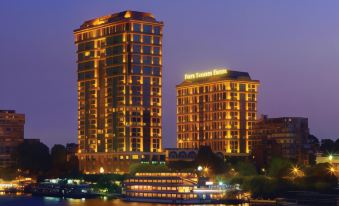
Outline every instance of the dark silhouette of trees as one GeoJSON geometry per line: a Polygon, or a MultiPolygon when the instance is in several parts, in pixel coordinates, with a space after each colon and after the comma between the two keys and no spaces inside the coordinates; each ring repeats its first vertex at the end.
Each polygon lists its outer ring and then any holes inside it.
{"type": "Polygon", "coordinates": [[[57,144],[53,146],[51,150],[51,163],[52,163],[50,171],[50,175],[54,177],[58,177],[66,175],[67,171],[66,172],[67,159],[67,155],[65,146],[57,144]]]}
{"type": "Polygon", "coordinates": [[[226,170],[226,165],[223,158],[222,158],[215,154],[209,146],[201,146],[198,151],[198,153],[195,161],[196,165],[196,167],[199,166],[207,167],[212,173],[217,174],[221,174],[225,172],[226,170]]]}
{"type": "Polygon", "coordinates": [[[24,173],[32,176],[51,177],[76,177],[79,173],[79,161],[75,155],[70,156],[67,161],[67,152],[65,146],[57,144],[53,146],[50,152],[48,147],[44,144],[40,142],[24,142],[18,146],[18,148],[14,155],[17,160],[15,171],[18,169],[24,173]]]}
{"type": "Polygon", "coordinates": [[[321,140],[321,144],[320,148],[321,152],[326,153],[334,153],[336,150],[335,146],[335,142],[331,139],[323,139],[321,140]]]}
{"type": "Polygon", "coordinates": [[[51,163],[51,157],[49,153],[49,148],[44,144],[40,142],[24,142],[18,146],[18,148],[15,154],[14,153],[16,160],[17,158],[17,168],[24,172],[28,173],[30,175],[40,175],[44,174],[49,170],[51,163]]]}

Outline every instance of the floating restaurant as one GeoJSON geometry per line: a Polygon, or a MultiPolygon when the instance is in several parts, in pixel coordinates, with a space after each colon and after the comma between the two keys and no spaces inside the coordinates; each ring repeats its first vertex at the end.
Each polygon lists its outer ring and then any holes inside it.
{"type": "Polygon", "coordinates": [[[226,191],[233,190],[221,184],[216,184],[203,180],[193,173],[136,173],[136,175],[124,181],[124,186],[123,190],[124,200],[128,201],[143,202],[171,203],[182,204],[216,203],[220,202],[226,198],[226,191]]]}

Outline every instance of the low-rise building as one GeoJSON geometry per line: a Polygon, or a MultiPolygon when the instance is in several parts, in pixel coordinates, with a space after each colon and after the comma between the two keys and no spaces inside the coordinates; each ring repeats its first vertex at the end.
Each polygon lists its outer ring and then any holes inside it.
{"type": "Polygon", "coordinates": [[[67,145],[66,143],[66,147],[67,161],[69,161],[72,157],[76,157],[76,155],[78,151],[78,144],[72,143],[68,143],[67,145]]]}
{"type": "Polygon", "coordinates": [[[15,151],[17,149],[18,145],[22,143],[24,139],[24,134],[25,114],[19,114],[14,110],[0,110],[0,168],[5,168],[13,166],[15,164],[15,160],[12,155],[15,151]]]}
{"type": "Polygon", "coordinates": [[[194,161],[198,153],[198,149],[190,148],[166,148],[165,150],[166,158],[166,162],[181,161],[194,161]]]}
{"type": "Polygon", "coordinates": [[[253,154],[258,165],[259,166],[264,166],[268,164],[270,160],[274,157],[279,157],[288,159],[296,163],[304,164],[308,164],[311,156],[315,154],[309,142],[309,136],[308,119],[301,117],[290,117],[268,118],[267,116],[263,116],[254,126],[254,133],[252,137],[254,141],[254,147],[253,154]]]}

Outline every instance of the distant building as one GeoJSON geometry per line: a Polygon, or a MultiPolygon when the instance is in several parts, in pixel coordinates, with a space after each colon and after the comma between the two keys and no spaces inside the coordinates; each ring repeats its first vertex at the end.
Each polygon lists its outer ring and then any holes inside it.
{"type": "Polygon", "coordinates": [[[194,161],[197,156],[198,152],[198,149],[190,148],[187,149],[183,148],[166,148],[165,150],[166,158],[166,162],[183,161],[194,161]]]}
{"type": "Polygon", "coordinates": [[[22,143],[24,140],[24,133],[25,115],[23,114],[19,114],[14,110],[0,110],[0,168],[4,168],[13,166],[15,163],[15,161],[12,156],[13,152],[17,149],[18,145],[22,143]]]}
{"type": "Polygon", "coordinates": [[[36,143],[40,143],[40,139],[24,139],[24,143],[31,144],[36,143]]]}
{"type": "Polygon", "coordinates": [[[163,22],[156,20],[153,14],[134,11],[124,11],[119,13],[112,14],[86,21],[79,28],[74,31],[75,43],[77,47],[78,83],[78,136],[80,169],[85,172],[98,173],[102,167],[106,172],[127,171],[129,163],[147,158],[151,161],[158,158],[162,150],[162,34],[163,22]]]}
{"type": "Polygon", "coordinates": [[[66,147],[67,161],[68,161],[73,157],[75,157],[78,151],[78,144],[72,143],[68,143],[67,145],[66,143],[66,147]]]}
{"type": "Polygon", "coordinates": [[[185,80],[176,87],[177,97],[177,148],[193,148],[197,149],[202,145],[207,145],[211,147],[213,152],[230,155],[234,155],[249,154],[251,150],[251,143],[252,127],[256,121],[257,109],[257,100],[259,81],[251,79],[250,75],[246,72],[233,71],[222,68],[218,68],[210,71],[185,74],[185,80]]]}
{"type": "Polygon", "coordinates": [[[314,151],[309,143],[309,136],[308,119],[301,117],[289,117],[269,118],[266,116],[262,116],[262,118],[253,126],[254,132],[252,139],[255,141],[253,152],[256,161],[259,166],[263,166],[268,164],[270,160],[274,157],[279,157],[288,159],[294,162],[304,164],[308,164],[310,159],[310,155],[314,155],[314,151]]]}

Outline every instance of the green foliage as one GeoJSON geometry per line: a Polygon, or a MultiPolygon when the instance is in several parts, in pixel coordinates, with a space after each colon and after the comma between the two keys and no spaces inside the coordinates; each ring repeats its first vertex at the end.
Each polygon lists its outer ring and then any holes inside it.
{"type": "Polygon", "coordinates": [[[160,164],[147,164],[135,163],[137,164],[132,164],[129,169],[129,174],[134,175],[135,173],[142,172],[148,172],[152,173],[159,172],[170,172],[170,170],[166,165],[160,164]]]}
{"type": "Polygon", "coordinates": [[[243,161],[241,162],[237,162],[235,166],[236,171],[240,174],[238,175],[245,176],[250,176],[257,175],[257,171],[255,165],[252,163],[248,161],[243,161]]]}
{"type": "Polygon", "coordinates": [[[272,159],[269,165],[269,171],[268,171],[269,176],[279,178],[284,177],[289,175],[291,170],[292,165],[290,161],[286,159],[278,158],[276,158],[276,157],[272,159]]]}
{"type": "Polygon", "coordinates": [[[78,178],[85,180],[86,182],[90,182],[94,183],[93,186],[96,189],[100,191],[104,191],[107,193],[121,193],[122,183],[122,182],[127,176],[128,175],[112,174],[94,174],[90,175],[82,175],[78,178]]]}

